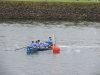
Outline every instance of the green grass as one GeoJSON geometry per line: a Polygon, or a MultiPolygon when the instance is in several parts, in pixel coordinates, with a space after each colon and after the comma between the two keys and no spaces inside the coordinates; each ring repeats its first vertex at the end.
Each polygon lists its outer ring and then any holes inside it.
{"type": "Polygon", "coordinates": [[[0,0],[3,1],[27,1],[40,2],[100,2],[100,0],[99,1],[89,0],[0,0]]]}

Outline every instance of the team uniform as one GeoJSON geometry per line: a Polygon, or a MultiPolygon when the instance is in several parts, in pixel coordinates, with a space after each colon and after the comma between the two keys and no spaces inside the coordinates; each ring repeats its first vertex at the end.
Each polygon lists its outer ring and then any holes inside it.
{"type": "Polygon", "coordinates": [[[36,44],[34,43],[32,43],[28,46],[31,47],[35,48],[36,46],[36,44]]]}
{"type": "Polygon", "coordinates": [[[50,45],[52,45],[52,40],[50,38],[48,41],[49,46],[50,45]]]}
{"type": "Polygon", "coordinates": [[[44,43],[44,48],[48,48],[49,46],[49,44],[48,43],[44,43]]]}

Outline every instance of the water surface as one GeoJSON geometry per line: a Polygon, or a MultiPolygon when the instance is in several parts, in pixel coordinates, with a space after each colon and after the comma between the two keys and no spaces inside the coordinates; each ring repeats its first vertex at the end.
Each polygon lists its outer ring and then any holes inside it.
{"type": "Polygon", "coordinates": [[[1,20],[0,23],[0,66],[0,75],[40,75],[38,74],[45,75],[100,75],[100,22],[80,21],[49,21],[29,20],[1,20]],[[54,54],[53,55],[52,50],[44,51],[31,54],[27,54],[26,51],[26,49],[22,47],[26,47],[30,44],[32,40],[35,41],[39,39],[43,42],[47,41],[49,36],[53,37],[52,36],[54,33],[56,37],[56,43],[60,48],[61,50],[59,54],[54,54]],[[19,49],[22,48],[24,49],[19,49]],[[20,50],[15,50],[18,49],[20,50]]]}

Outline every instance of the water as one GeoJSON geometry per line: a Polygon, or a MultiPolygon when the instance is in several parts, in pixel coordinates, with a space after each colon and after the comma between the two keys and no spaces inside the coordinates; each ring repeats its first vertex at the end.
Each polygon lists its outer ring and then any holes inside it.
{"type": "Polygon", "coordinates": [[[43,75],[100,75],[100,22],[79,21],[78,22],[72,21],[50,21],[22,20],[1,20],[0,23],[0,75],[43,75]],[[52,38],[53,33],[55,34],[56,38],[56,43],[60,48],[61,50],[59,54],[54,54],[53,55],[52,50],[44,51],[31,54],[27,54],[25,48],[22,48],[28,46],[31,42],[33,40],[35,41],[39,39],[43,42],[47,41],[49,36],[51,36],[52,38]],[[15,50],[18,49],[20,50],[15,50]]]}

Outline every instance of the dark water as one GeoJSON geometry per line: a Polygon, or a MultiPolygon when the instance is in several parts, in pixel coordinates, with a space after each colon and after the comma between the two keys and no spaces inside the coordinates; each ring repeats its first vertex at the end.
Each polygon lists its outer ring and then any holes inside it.
{"type": "Polygon", "coordinates": [[[20,20],[1,20],[0,23],[0,75],[100,75],[100,22],[96,22],[80,21],[74,22],[76,21],[48,21],[20,20]],[[26,49],[22,47],[24,47],[28,46],[33,39],[35,41],[39,39],[43,42],[44,42],[49,39],[48,38],[50,35],[52,38],[53,33],[55,34],[56,38],[56,43],[60,48],[61,50],[59,54],[53,54],[51,50],[39,52],[32,54],[28,54],[27,56],[26,49]],[[19,49],[22,48],[24,49],[19,49]],[[20,50],[15,50],[18,49],[20,50]]]}

